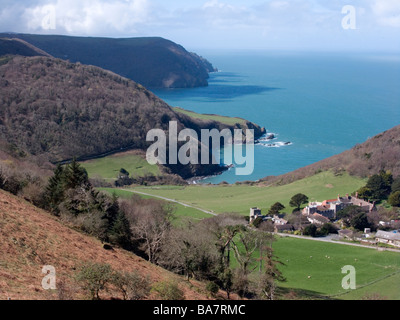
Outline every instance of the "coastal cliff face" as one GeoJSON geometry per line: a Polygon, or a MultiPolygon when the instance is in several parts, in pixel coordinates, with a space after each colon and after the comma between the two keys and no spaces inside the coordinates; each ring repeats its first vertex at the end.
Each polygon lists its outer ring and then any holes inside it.
{"type": "MultiPolygon", "coordinates": [[[[100,68],[48,57],[31,57],[9,56],[0,67],[0,146],[4,146],[4,151],[10,150],[22,156],[40,157],[54,163],[75,158],[79,160],[117,151],[136,149],[145,150],[152,144],[146,141],[146,134],[153,129],[161,129],[168,133],[170,121],[176,121],[179,129],[190,128],[200,132],[201,129],[220,129],[230,127],[215,121],[201,121],[177,113],[167,104],[142,86],[128,79],[100,68]]],[[[170,169],[184,178],[220,173],[224,169],[217,165],[201,165],[197,166],[187,165],[170,169]]],[[[248,126],[258,126],[248,123],[248,126]]]]}
{"type": "MultiPolygon", "coordinates": [[[[247,129],[254,130],[254,139],[256,140],[266,134],[266,129],[254,123],[241,119],[242,121],[232,125],[212,120],[207,120],[194,118],[182,113],[177,113],[180,121],[184,126],[195,130],[200,138],[202,129],[207,129],[209,130],[216,129],[221,132],[224,129],[230,129],[233,138],[235,129],[241,129],[245,135],[247,129]]],[[[178,164],[167,166],[172,173],[180,175],[183,179],[189,179],[195,177],[203,177],[217,175],[222,173],[228,169],[228,167],[214,164],[206,165],[185,165],[178,164]]],[[[243,134],[243,141],[245,144],[246,138],[243,134]]],[[[221,147],[224,142],[221,138],[221,147]]],[[[210,157],[210,164],[212,160],[210,157]]]]}
{"type": "Polygon", "coordinates": [[[14,38],[21,39],[41,49],[54,57],[84,64],[97,66],[109,70],[134,81],[148,88],[186,88],[208,86],[209,73],[217,70],[207,60],[194,53],[190,53],[183,47],[171,41],[159,37],[145,38],[123,38],[119,39],[88,37],[78,37],[47,35],[15,34],[2,33],[0,38],[14,38]]]}

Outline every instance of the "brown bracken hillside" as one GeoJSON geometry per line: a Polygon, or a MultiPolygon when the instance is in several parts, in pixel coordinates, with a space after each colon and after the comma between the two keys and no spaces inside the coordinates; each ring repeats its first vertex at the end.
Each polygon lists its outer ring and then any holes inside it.
{"type": "MultiPolygon", "coordinates": [[[[78,283],[74,280],[74,276],[81,265],[87,262],[92,262],[109,264],[114,270],[131,272],[136,271],[143,276],[148,276],[152,284],[165,281],[176,280],[183,291],[187,300],[207,300],[204,284],[194,281],[188,282],[176,275],[149,263],[141,258],[121,249],[105,250],[102,243],[95,239],[80,233],[59,222],[55,217],[35,207],[21,199],[0,190],[0,300],[37,300],[58,299],[62,296],[71,299],[86,299],[85,293],[78,283]],[[57,290],[47,291],[42,288],[42,280],[44,276],[41,269],[46,265],[55,266],[57,281],[57,290]]],[[[118,291],[110,290],[102,299],[122,299],[118,291]]],[[[149,299],[159,299],[153,293],[149,299]]]]}

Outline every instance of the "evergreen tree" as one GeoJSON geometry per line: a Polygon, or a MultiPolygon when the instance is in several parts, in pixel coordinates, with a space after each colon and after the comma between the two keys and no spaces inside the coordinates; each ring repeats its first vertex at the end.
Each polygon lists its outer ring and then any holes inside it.
{"type": "Polygon", "coordinates": [[[130,224],[125,215],[124,212],[120,211],[119,212],[114,222],[114,223],[110,229],[108,236],[111,243],[116,244],[122,247],[122,248],[129,249],[131,242],[132,232],[131,234],[130,224]]]}
{"type": "Polygon", "coordinates": [[[379,201],[380,200],[387,199],[391,192],[391,189],[393,181],[393,177],[391,173],[389,172],[381,171],[380,174],[377,174],[370,177],[365,188],[370,190],[371,200],[379,201]]]}
{"type": "Polygon", "coordinates": [[[54,213],[58,213],[58,206],[64,199],[65,185],[64,187],[65,181],[65,174],[64,169],[60,164],[56,168],[52,177],[50,177],[48,184],[45,191],[45,198],[47,203],[46,206],[48,209],[54,213]]]}
{"type": "Polygon", "coordinates": [[[89,184],[88,174],[86,170],[74,159],[66,168],[65,171],[65,188],[68,189],[74,189],[83,185],[85,185],[89,184]]]}

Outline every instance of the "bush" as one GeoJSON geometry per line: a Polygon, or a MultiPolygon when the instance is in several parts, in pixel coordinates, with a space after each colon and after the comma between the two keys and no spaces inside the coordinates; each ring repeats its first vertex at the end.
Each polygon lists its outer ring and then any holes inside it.
{"type": "Polygon", "coordinates": [[[323,225],[319,231],[320,235],[336,234],[338,233],[336,227],[331,223],[327,223],[323,225]]]}
{"type": "Polygon", "coordinates": [[[108,285],[111,281],[113,272],[111,266],[107,264],[91,263],[86,263],[81,269],[76,278],[77,281],[82,283],[82,288],[89,293],[90,300],[100,300],[100,291],[107,290],[108,285]]]}
{"type": "Polygon", "coordinates": [[[29,183],[17,194],[34,205],[38,207],[43,208],[45,205],[44,192],[44,187],[41,185],[34,183],[29,183]]]}
{"type": "Polygon", "coordinates": [[[389,199],[388,201],[391,206],[396,207],[400,207],[400,191],[395,191],[397,192],[393,192],[389,197],[389,199]]]}
{"type": "Polygon", "coordinates": [[[148,278],[141,277],[140,275],[135,272],[130,273],[126,273],[114,272],[112,279],[112,283],[122,294],[124,300],[140,300],[148,296],[150,292],[150,282],[148,278]]]}
{"type": "Polygon", "coordinates": [[[208,282],[206,286],[206,290],[214,297],[219,291],[219,286],[214,282],[208,282]]]}
{"type": "Polygon", "coordinates": [[[165,300],[185,300],[184,293],[179,287],[177,283],[175,282],[160,282],[153,287],[153,291],[157,293],[160,299],[165,300]]]}
{"type": "Polygon", "coordinates": [[[316,237],[317,235],[317,228],[314,224],[310,224],[312,225],[307,226],[304,230],[303,234],[307,236],[316,237]]]}

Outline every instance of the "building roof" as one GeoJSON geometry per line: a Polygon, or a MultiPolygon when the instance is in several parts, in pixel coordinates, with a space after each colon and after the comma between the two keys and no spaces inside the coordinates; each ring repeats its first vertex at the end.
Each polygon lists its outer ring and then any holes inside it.
{"type": "Polygon", "coordinates": [[[379,230],[376,234],[376,238],[378,238],[388,240],[393,240],[400,241],[400,233],[388,232],[384,232],[386,231],[379,230]]]}
{"type": "Polygon", "coordinates": [[[354,232],[352,230],[346,229],[342,229],[344,230],[339,230],[338,233],[341,237],[342,236],[350,238],[353,236],[354,232]]]}
{"type": "Polygon", "coordinates": [[[279,231],[291,230],[293,229],[293,225],[289,224],[284,224],[286,225],[275,225],[275,228],[279,231]]]}
{"type": "Polygon", "coordinates": [[[330,221],[329,219],[317,213],[314,213],[314,214],[310,216],[310,218],[318,221],[324,223],[326,223],[330,221]]]}
{"type": "Polygon", "coordinates": [[[332,200],[327,200],[324,202],[329,203],[333,203],[338,202],[338,199],[330,199],[332,200]]]}
{"type": "Polygon", "coordinates": [[[318,205],[317,210],[322,212],[325,211],[331,211],[332,209],[328,206],[319,206],[318,205]]]}

